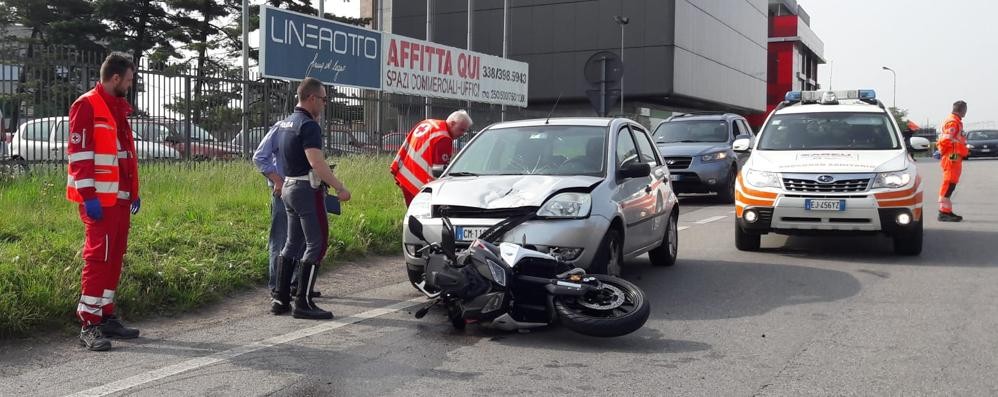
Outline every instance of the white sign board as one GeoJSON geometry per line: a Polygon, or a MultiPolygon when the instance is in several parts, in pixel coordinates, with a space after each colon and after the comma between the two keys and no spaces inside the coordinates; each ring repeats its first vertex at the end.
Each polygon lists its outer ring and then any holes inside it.
{"type": "Polygon", "coordinates": [[[471,101],[522,107],[526,107],[528,99],[528,64],[498,57],[424,41],[394,34],[384,33],[382,40],[383,55],[382,86],[383,92],[471,101]]]}

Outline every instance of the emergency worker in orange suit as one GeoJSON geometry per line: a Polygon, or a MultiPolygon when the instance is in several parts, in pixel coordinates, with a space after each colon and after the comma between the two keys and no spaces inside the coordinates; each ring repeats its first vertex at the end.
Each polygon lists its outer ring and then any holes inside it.
{"type": "Polygon", "coordinates": [[[115,315],[115,295],[121,274],[123,258],[126,251],[131,216],[139,211],[140,206],[137,159],[133,134],[126,117],[133,111],[125,98],[133,82],[135,67],[128,54],[113,52],[105,59],[100,70],[100,82],[71,105],[69,116],[69,134],[66,152],[68,159],[67,199],[78,204],[78,211],[85,228],[85,243],[82,253],[84,264],[81,276],[81,295],[76,312],[82,324],[79,343],[90,350],[98,351],[111,349],[109,337],[134,338],[139,336],[139,330],[125,327],[115,315]]]}
{"type": "Polygon", "coordinates": [[[433,165],[447,165],[451,158],[453,149],[453,140],[457,139],[464,135],[472,125],[473,121],[465,110],[459,110],[450,114],[446,120],[427,119],[417,124],[407,135],[391,165],[391,172],[402,191],[407,207],[424,185],[433,180],[432,169],[433,165]]]}
{"type": "Polygon", "coordinates": [[[967,103],[963,101],[958,101],[953,104],[952,113],[948,115],[942,126],[937,142],[937,146],[941,156],[940,162],[943,173],[943,179],[939,195],[939,211],[938,220],[944,222],[960,222],[963,218],[953,212],[951,197],[959,181],[962,170],[962,163],[967,157],[969,153],[963,127],[962,119],[967,115],[967,103]]]}

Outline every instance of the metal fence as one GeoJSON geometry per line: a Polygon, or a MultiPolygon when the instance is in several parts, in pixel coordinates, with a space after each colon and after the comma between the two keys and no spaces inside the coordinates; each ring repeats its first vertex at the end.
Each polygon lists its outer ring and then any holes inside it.
{"type": "MultiPolygon", "coordinates": [[[[265,78],[255,75],[244,81],[239,69],[224,65],[211,64],[198,70],[195,60],[179,65],[163,65],[142,60],[128,99],[134,108],[129,120],[135,135],[138,155],[143,162],[182,163],[198,161],[247,160],[272,124],[285,117],[293,110],[297,83],[265,78]],[[242,130],[242,90],[248,90],[247,117],[250,124],[246,132],[242,130]]],[[[0,156],[5,165],[46,168],[60,168],[66,165],[65,145],[69,135],[68,114],[72,102],[98,82],[100,65],[106,54],[86,52],[64,47],[29,46],[20,42],[0,44],[0,116],[5,140],[0,156]]],[[[320,121],[325,133],[325,150],[328,156],[393,153],[413,125],[426,117],[427,107],[431,118],[444,118],[455,109],[466,108],[476,122],[473,130],[457,144],[461,145],[478,130],[503,118],[500,106],[449,100],[427,99],[423,97],[386,94],[375,91],[333,86],[327,86],[330,99],[320,121]]],[[[505,118],[509,120],[543,116],[508,107],[505,118]]]]}

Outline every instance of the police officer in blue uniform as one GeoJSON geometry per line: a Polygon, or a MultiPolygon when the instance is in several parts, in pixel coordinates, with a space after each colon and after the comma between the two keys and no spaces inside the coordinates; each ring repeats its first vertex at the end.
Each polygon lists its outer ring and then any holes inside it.
{"type": "Polygon", "coordinates": [[[350,192],[336,177],[325,160],[322,150],[322,131],[317,121],[321,115],[328,99],[323,82],[310,77],[303,80],[296,91],[299,100],[294,112],[278,125],[280,136],[278,155],[283,157],[283,172],[285,179],[281,195],[287,214],[288,237],[281,254],[277,274],[277,288],[271,310],[276,316],[291,311],[291,280],[298,266],[297,288],[292,313],[295,318],[318,319],[333,319],[333,313],[317,308],[312,298],[318,268],[326,252],[328,244],[328,222],[325,203],[328,188],[332,186],[341,202],[350,200],[350,192]],[[294,253],[303,252],[300,261],[296,261],[294,253]]]}

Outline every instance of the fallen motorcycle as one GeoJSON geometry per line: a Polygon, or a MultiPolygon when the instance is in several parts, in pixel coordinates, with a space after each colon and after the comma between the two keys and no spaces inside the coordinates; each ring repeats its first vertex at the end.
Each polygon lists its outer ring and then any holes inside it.
{"type": "Polygon", "coordinates": [[[443,305],[453,326],[459,329],[474,323],[506,331],[536,328],[558,323],[573,331],[590,336],[611,337],[626,335],[642,327],[649,317],[650,306],[643,292],[635,285],[618,277],[586,274],[585,270],[561,261],[554,257],[516,244],[503,242],[497,246],[481,239],[471,242],[468,248],[458,252],[450,219],[444,218],[441,243],[428,243],[423,234],[423,226],[416,218],[408,217],[408,227],[410,233],[427,244],[417,252],[426,261],[421,281],[412,283],[432,300],[415,314],[418,319],[424,317],[434,305],[443,305]]]}

